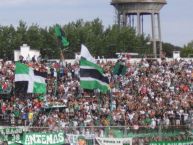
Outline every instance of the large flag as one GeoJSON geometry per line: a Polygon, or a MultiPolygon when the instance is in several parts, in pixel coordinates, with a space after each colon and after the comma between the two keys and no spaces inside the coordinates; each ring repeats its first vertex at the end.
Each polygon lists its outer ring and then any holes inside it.
{"type": "Polygon", "coordinates": [[[65,47],[69,46],[69,43],[66,37],[65,38],[65,33],[64,32],[59,25],[56,25],[55,28],[55,33],[62,45],[65,47]]]}
{"type": "Polygon", "coordinates": [[[26,65],[18,62],[16,62],[15,75],[15,93],[30,93],[45,94],[46,92],[46,84],[45,80],[47,76],[47,73],[45,72],[41,72],[34,70],[26,65]]]}
{"type": "Polygon", "coordinates": [[[126,74],[127,68],[122,62],[117,62],[114,67],[113,70],[113,74],[116,75],[125,75],[126,74]]]}
{"type": "Polygon", "coordinates": [[[80,70],[80,87],[86,89],[94,90],[95,89],[99,89],[102,93],[106,93],[109,89],[109,83],[108,78],[104,76],[103,69],[99,66],[96,63],[96,61],[92,56],[88,50],[84,45],[81,45],[81,49],[80,70]]]}

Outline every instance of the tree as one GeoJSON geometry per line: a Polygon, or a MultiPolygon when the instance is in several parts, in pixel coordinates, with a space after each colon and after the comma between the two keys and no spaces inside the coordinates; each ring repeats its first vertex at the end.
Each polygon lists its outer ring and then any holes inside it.
{"type": "Polygon", "coordinates": [[[42,44],[42,39],[41,41],[42,37],[40,31],[40,29],[38,25],[34,25],[34,24],[32,25],[27,29],[26,34],[26,42],[30,47],[40,50],[40,49],[43,45],[42,44]]]}
{"type": "Polygon", "coordinates": [[[185,45],[181,51],[181,56],[184,57],[193,57],[193,40],[190,42],[186,45],[185,45]]]}
{"type": "Polygon", "coordinates": [[[173,55],[173,51],[181,51],[181,47],[175,46],[169,43],[163,43],[163,51],[166,55],[166,57],[172,57],[173,55]]]}
{"type": "Polygon", "coordinates": [[[12,25],[8,26],[0,27],[0,51],[3,53],[0,53],[0,57],[2,58],[6,58],[10,59],[13,58],[13,52],[15,45],[14,46],[15,39],[14,39],[16,34],[15,31],[14,27],[12,25]]]}
{"type": "Polygon", "coordinates": [[[16,30],[16,35],[15,40],[16,38],[15,45],[16,46],[18,46],[15,48],[19,48],[22,44],[27,43],[27,26],[25,22],[21,21],[20,20],[19,25],[16,30]]]}
{"type": "MultiPolygon", "coordinates": [[[[89,50],[93,56],[103,56],[106,58],[110,58],[115,57],[115,52],[135,52],[141,54],[141,55],[146,54],[151,54],[152,51],[147,44],[149,38],[143,35],[139,36],[136,33],[134,29],[127,27],[120,27],[117,25],[107,26],[109,27],[105,28],[101,20],[97,18],[92,21],[86,21],[86,22],[81,19],[70,23],[61,27],[65,33],[66,37],[70,43],[69,47],[66,49],[64,51],[65,58],[74,58],[74,53],[80,52],[80,48],[81,44],[85,44],[89,49],[89,50]]],[[[18,27],[14,28],[13,26],[0,26],[0,50],[4,53],[0,53],[1,58],[5,53],[9,58],[9,59],[13,58],[13,50],[19,48],[22,44],[27,43],[32,49],[36,49],[40,50],[42,57],[53,58],[60,59],[60,47],[57,42],[57,38],[54,32],[54,25],[49,27],[41,28],[36,24],[32,24],[31,26],[27,26],[25,22],[20,21],[18,27]]],[[[172,51],[169,47],[176,48],[169,44],[164,45],[164,50],[168,51],[167,53],[169,57],[172,51]]]]}

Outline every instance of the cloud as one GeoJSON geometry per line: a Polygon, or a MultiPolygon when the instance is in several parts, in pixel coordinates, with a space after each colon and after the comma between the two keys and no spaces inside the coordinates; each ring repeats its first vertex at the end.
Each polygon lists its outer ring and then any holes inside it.
{"type": "Polygon", "coordinates": [[[192,40],[193,40],[193,30],[191,28],[193,24],[191,19],[187,19],[183,21],[181,21],[181,18],[180,20],[168,21],[163,21],[163,27],[162,25],[163,35],[163,40],[179,46],[182,46],[186,44],[192,40]]]}
{"type": "Polygon", "coordinates": [[[13,5],[19,5],[26,2],[26,0],[0,0],[0,6],[13,5]]]}
{"type": "Polygon", "coordinates": [[[104,23],[105,26],[111,25],[113,20],[113,17],[114,13],[113,8],[109,3],[110,0],[106,0],[104,3],[104,0],[92,0],[94,1],[86,0],[0,0],[0,5],[1,9],[0,18],[2,19],[1,24],[4,25],[8,25],[13,24],[14,26],[18,25],[19,20],[23,20],[24,21],[28,24],[36,23],[41,26],[48,26],[57,23],[66,24],[70,22],[75,21],[79,19],[84,19],[85,21],[89,21],[94,19],[97,18],[101,19],[104,23]]]}
{"type": "Polygon", "coordinates": [[[59,4],[63,3],[62,4],[70,6],[71,5],[75,5],[83,3],[79,0],[0,0],[0,6],[18,6],[27,5],[25,4],[30,5],[28,4],[36,5],[43,4],[41,5],[45,4],[45,5],[49,4],[50,5],[55,4],[59,4]]]}
{"type": "MultiPolygon", "coordinates": [[[[0,6],[21,6],[26,4],[28,5],[30,4],[35,5],[39,5],[43,4],[47,5],[60,4],[68,6],[87,5],[88,4],[89,6],[92,2],[92,5],[98,4],[96,5],[104,4],[104,0],[92,0],[94,1],[86,0],[0,0],[0,6]]],[[[109,4],[111,0],[106,0],[106,3],[109,4]]]]}

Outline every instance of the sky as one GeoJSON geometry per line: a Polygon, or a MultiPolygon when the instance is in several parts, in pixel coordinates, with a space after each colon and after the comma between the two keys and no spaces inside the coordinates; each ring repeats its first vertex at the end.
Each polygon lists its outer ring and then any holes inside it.
{"type": "MultiPolygon", "coordinates": [[[[0,25],[12,25],[16,27],[20,20],[25,21],[29,27],[32,24],[37,24],[41,27],[51,26],[57,23],[63,25],[76,20],[81,19],[87,21],[91,21],[96,18],[98,18],[102,20],[105,27],[114,24],[115,20],[115,12],[114,7],[110,5],[110,0],[0,0],[0,25]]],[[[184,46],[189,42],[193,40],[193,0],[167,0],[167,5],[162,8],[161,13],[162,40],[165,42],[171,43],[178,46],[184,46]]],[[[145,27],[150,25],[148,18],[144,18],[145,20],[145,27]]],[[[146,33],[149,33],[149,26],[146,31],[146,33]]]]}

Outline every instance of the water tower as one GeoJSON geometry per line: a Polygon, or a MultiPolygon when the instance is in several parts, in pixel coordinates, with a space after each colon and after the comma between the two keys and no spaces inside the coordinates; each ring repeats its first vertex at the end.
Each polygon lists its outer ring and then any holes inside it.
{"type": "Polygon", "coordinates": [[[161,32],[160,15],[160,11],[163,6],[167,3],[166,0],[112,0],[111,3],[116,9],[117,11],[117,23],[121,26],[127,26],[135,28],[138,35],[140,35],[144,33],[143,31],[144,27],[143,26],[144,20],[144,16],[150,16],[151,18],[151,28],[152,30],[151,41],[153,44],[153,53],[156,58],[157,56],[157,46],[159,43],[159,50],[161,55],[162,47],[161,32]]]}

